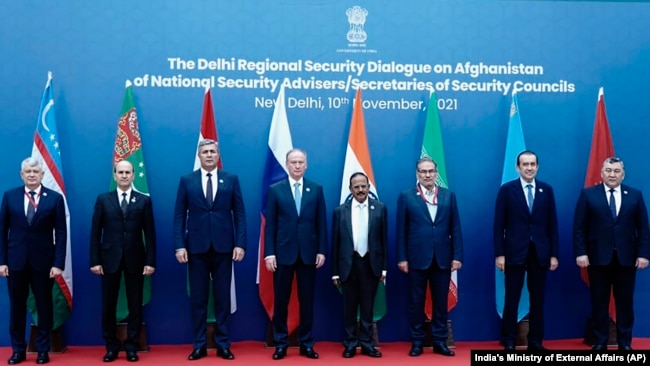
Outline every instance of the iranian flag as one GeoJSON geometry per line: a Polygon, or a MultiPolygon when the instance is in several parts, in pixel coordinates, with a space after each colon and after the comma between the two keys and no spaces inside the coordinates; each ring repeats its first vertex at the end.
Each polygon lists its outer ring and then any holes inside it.
{"type": "MultiPolygon", "coordinates": [[[[448,184],[440,122],[436,94],[432,91],[430,96],[430,100],[428,106],[425,127],[420,157],[429,157],[437,163],[438,175],[436,183],[439,187],[447,188],[448,184]]],[[[452,271],[449,286],[447,309],[450,311],[458,304],[458,286],[457,271],[452,271]]],[[[429,320],[432,318],[432,300],[428,285],[424,311],[429,320]]]]}
{"type": "MultiPolygon", "coordinates": [[[[53,304],[54,308],[53,329],[59,328],[69,317],[72,310],[73,292],[70,234],[70,216],[67,201],[61,161],[54,105],[52,79],[52,73],[48,71],[48,76],[39,111],[31,156],[43,162],[44,173],[42,185],[55,191],[62,195],[65,203],[65,209],[67,229],[67,239],[65,243],[55,243],[55,245],[66,245],[65,267],[61,276],[57,277],[53,289],[53,304]]],[[[35,300],[30,292],[28,307],[35,322],[38,323],[35,300]]]]}
{"type": "MultiPolygon", "coordinates": [[[[117,124],[117,130],[112,163],[112,167],[118,162],[124,160],[129,161],[133,166],[135,171],[133,185],[132,189],[142,194],[149,195],[146,172],[143,155],[141,136],[139,130],[138,119],[134,101],[133,91],[132,83],[127,79],[125,87],[125,93],[122,107],[120,117],[117,124]]],[[[122,278],[118,299],[116,315],[118,322],[124,321],[129,315],[125,290],[124,280],[122,278]]],[[[144,276],[143,301],[143,305],[149,304],[151,296],[151,276],[144,276]]],[[[112,179],[110,185],[110,190],[117,189],[117,183],[112,179]]]]}

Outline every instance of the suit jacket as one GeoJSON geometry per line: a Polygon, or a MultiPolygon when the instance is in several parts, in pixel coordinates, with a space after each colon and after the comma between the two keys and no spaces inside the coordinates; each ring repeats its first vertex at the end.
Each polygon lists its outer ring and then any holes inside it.
{"type": "Polygon", "coordinates": [[[316,263],[316,255],[321,254],[325,255],[327,251],[326,210],[322,186],[314,182],[303,178],[304,186],[302,190],[300,216],[296,210],[295,203],[288,179],[283,180],[274,184],[270,187],[267,195],[264,257],[274,255],[278,265],[291,265],[296,263],[299,253],[304,264],[312,264],[316,263]]]}
{"type": "Polygon", "coordinates": [[[398,200],[397,217],[397,262],[408,261],[410,269],[428,269],[435,257],[439,267],[443,269],[451,269],[451,260],[463,261],[463,248],[460,222],[455,194],[447,189],[439,187],[438,196],[438,206],[435,221],[432,221],[426,203],[421,197],[416,187],[400,192],[398,200]]]}
{"type": "Polygon", "coordinates": [[[25,187],[21,186],[10,190],[4,193],[0,210],[0,265],[8,265],[10,270],[22,270],[27,262],[34,269],[40,271],[49,271],[53,266],[63,270],[65,265],[67,238],[67,228],[64,198],[58,193],[42,186],[38,207],[30,226],[27,221],[24,203],[25,193],[25,187]]]}
{"type": "Polygon", "coordinates": [[[245,210],[238,177],[223,170],[217,172],[217,191],[212,206],[209,207],[203,191],[200,168],[191,174],[181,177],[177,194],[174,217],[174,243],[175,249],[186,248],[189,253],[196,254],[207,253],[211,245],[217,253],[230,253],[236,246],[246,250],[246,231],[245,210]]]}
{"type": "Polygon", "coordinates": [[[621,184],[621,197],[620,210],[615,220],[612,216],[609,207],[609,196],[602,183],[595,186],[583,189],[577,203],[574,219],[574,256],[588,255],[590,265],[606,265],[610,263],[615,249],[621,266],[635,266],[636,258],[641,257],[650,259],[650,234],[647,211],[641,191],[621,184]]]}
{"type": "Polygon", "coordinates": [[[116,273],[124,256],[126,270],[131,273],[141,273],[145,266],[156,267],[156,240],[152,205],[150,197],[132,190],[126,214],[122,213],[117,192],[114,190],[98,196],[95,205],[92,220],[90,240],[90,267],[102,265],[105,273],[116,273]]]}
{"type": "MultiPolygon", "coordinates": [[[[358,202],[353,199],[336,208],[333,213],[332,232],[332,272],[333,276],[339,276],[340,281],[345,281],[350,273],[354,254],[354,247],[353,232],[351,218],[351,207],[358,202]]],[[[387,270],[388,255],[387,250],[387,226],[387,211],[386,207],[383,203],[373,199],[368,199],[368,257],[374,276],[381,277],[382,271],[387,270]]]]}
{"type": "Polygon", "coordinates": [[[530,241],[534,243],[540,267],[546,268],[550,267],[550,257],[559,257],[559,239],[556,208],[553,190],[551,186],[539,180],[535,180],[535,191],[532,214],[529,210],[526,198],[526,192],[522,189],[521,180],[517,178],[502,185],[497,196],[494,221],[494,247],[495,257],[505,256],[506,265],[522,265],[526,263],[530,241]]]}

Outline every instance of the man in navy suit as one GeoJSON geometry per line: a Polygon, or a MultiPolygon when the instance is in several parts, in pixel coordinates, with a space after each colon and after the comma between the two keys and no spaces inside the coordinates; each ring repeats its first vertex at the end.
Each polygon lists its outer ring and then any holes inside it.
{"type": "Polygon", "coordinates": [[[291,149],[286,156],[286,167],[289,173],[289,179],[278,182],[269,188],[266,208],[265,247],[265,263],[267,270],[274,272],[274,312],[272,320],[274,332],[275,351],[272,359],[279,360],[286,356],[288,344],[288,328],[287,324],[288,310],[294,273],[297,279],[300,316],[298,339],[300,346],[300,355],[313,359],[320,357],[314,349],[314,338],[312,333],[314,293],[316,270],[324,265],[327,246],[326,210],[322,186],[303,177],[307,166],[307,154],[301,149],[291,149]]]}
{"type": "Polygon", "coordinates": [[[358,172],[351,175],[349,188],[353,199],[349,200],[335,209],[333,214],[332,231],[332,277],[334,285],[342,287],[344,322],[345,332],[343,357],[350,358],[355,355],[357,344],[361,344],[361,353],[373,357],[381,357],[381,353],[373,346],[372,337],[373,308],[378,282],[383,281],[386,275],[388,258],[387,247],[387,209],[383,203],[368,197],[370,185],[368,177],[364,173],[358,172]],[[358,309],[360,309],[360,319],[359,336],[356,335],[358,309]]]}
{"type": "Polygon", "coordinates": [[[647,268],[650,255],[650,233],[647,210],[641,191],[622,184],[625,174],[623,162],[619,158],[609,157],[602,163],[601,176],[603,183],[582,190],[576,206],[574,221],[574,251],[577,265],[581,268],[587,268],[590,286],[593,328],[595,339],[592,349],[600,351],[607,349],[609,322],[608,310],[611,289],[613,291],[616,307],[616,323],[617,341],[619,350],[631,350],[632,330],[634,321],[633,300],[636,270],[647,268]]]}
{"type": "Polygon", "coordinates": [[[124,345],[128,361],[133,362],[138,361],[139,342],[142,319],[142,309],[144,277],[154,274],[156,263],[156,242],[153,211],[151,200],[148,196],[135,191],[132,186],[134,178],[134,166],[129,162],[124,160],[115,164],[113,170],[114,179],[117,183],[117,189],[97,196],[92,219],[90,242],[90,269],[93,274],[102,276],[102,332],[107,352],[103,358],[103,362],[112,362],[117,358],[121,345],[116,335],[116,312],[118,296],[122,274],[124,278],[129,314],[127,321],[127,335],[124,345]]]}
{"type": "Polygon", "coordinates": [[[228,324],[231,308],[230,291],[233,265],[232,261],[241,261],[244,257],[246,246],[246,232],[245,211],[238,177],[222,170],[216,170],[219,159],[219,146],[214,140],[202,140],[198,147],[198,156],[202,167],[188,175],[181,177],[176,198],[174,221],[174,240],[176,260],[180,263],[188,263],[192,327],[194,336],[192,353],[188,356],[188,360],[196,360],[207,356],[206,325],[210,279],[213,279],[215,326],[215,342],[217,346],[217,356],[228,360],[235,359],[230,347],[228,324]]]}
{"type": "Polygon", "coordinates": [[[461,228],[455,193],[436,185],[437,173],[437,165],[429,156],[418,160],[416,166],[417,183],[415,187],[401,192],[398,199],[397,216],[397,252],[398,268],[408,275],[409,293],[409,320],[412,346],[409,352],[409,356],[421,356],[423,349],[425,319],[424,308],[427,281],[431,292],[433,304],[433,316],[431,321],[433,348],[434,353],[452,357],[455,353],[447,348],[446,341],[448,337],[447,321],[448,315],[447,306],[449,283],[451,279],[451,272],[461,269],[463,257],[463,250],[461,228]]]}
{"type": "Polygon", "coordinates": [[[554,271],[558,266],[559,240],[555,199],[552,187],[535,178],[539,167],[536,154],[531,151],[523,151],[517,157],[516,168],[520,177],[501,186],[496,201],[494,223],[494,240],[495,264],[498,269],[504,272],[505,280],[505,301],[502,320],[501,341],[506,350],[514,350],[517,331],[517,314],[525,275],[528,274],[527,283],[530,299],[528,350],[545,350],[542,344],[544,336],[544,305],[547,270],[554,271]]]}
{"type": "Polygon", "coordinates": [[[38,159],[30,157],[22,161],[20,174],[25,186],[12,189],[4,193],[0,210],[0,276],[7,277],[10,306],[10,318],[9,331],[11,339],[13,354],[8,360],[8,365],[18,364],[26,359],[25,327],[28,295],[31,287],[35,299],[38,318],[35,346],[38,353],[36,363],[41,364],[49,363],[50,338],[53,322],[53,305],[52,290],[55,278],[61,275],[65,265],[67,233],[64,199],[60,194],[41,185],[44,172],[42,164],[38,159]]]}

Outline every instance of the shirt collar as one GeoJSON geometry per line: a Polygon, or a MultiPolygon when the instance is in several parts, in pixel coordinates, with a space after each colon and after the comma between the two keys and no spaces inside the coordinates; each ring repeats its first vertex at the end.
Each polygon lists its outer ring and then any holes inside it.
{"type": "Polygon", "coordinates": [[[368,207],[368,204],[369,200],[367,196],[365,200],[366,201],[359,203],[356,199],[352,198],[352,206],[354,207],[358,207],[360,205],[364,205],[361,207],[368,207]]]}
{"type": "MultiPolygon", "coordinates": [[[[36,189],[32,190],[35,192],[35,196],[40,196],[41,188],[42,190],[42,185],[39,185],[36,189]]],[[[31,191],[26,185],[25,188],[25,192],[28,193],[31,191]]]]}
{"type": "Polygon", "coordinates": [[[611,188],[609,187],[604,183],[603,182],[603,186],[606,192],[608,192],[611,190],[609,189],[614,189],[614,191],[618,193],[619,192],[621,191],[621,187],[620,185],[614,188],[611,188]]]}
{"type": "Polygon", "coordinates": [[[295,185],[295,183],[299,183],[300,185],[300,187],[304,187],[304,181],[302,176],[299,180],[295,180],[291,177],[287,178],[289,179],[290,186],[293,188],[295,185]]]}
{"type": "Polygon", "coordinates": [[[527,185],[532,185],[533,190],[534,190],[536,186],[536,182],[534,178],[532,182],[528,182],[524,180],[524,179],[520,177],[519,179],[522,186],[522,188],[526,189],[527,185]]]}
{"type": "Polygon", "coordinates": [[[434,194],[435,186],[434,184],[434,188],[431,190],[429,190],[423,185],[419,182],[418,181],[418,185],[419,185],[422,192],[427,195],[432,195],[434,194]]]}
{"type": "Polygon", "coordinates": [[[215,170],[209,171],[208,171],[201,167],[201,169],[200,167],[202,177],[204,177],[209,173],[213,174],[211,175],[215,177],[216,177],[218,172],[218,168],[213,169],[215,170]]]}
{"type": "Polygon", "coordinates": [[[121,198],[123,193],[126,193],[127,197],[129,197],[131,196],[132,188],[130,188],[125,191],[121,190],[119,187],[117,188],[118,198],[121,198]]]}

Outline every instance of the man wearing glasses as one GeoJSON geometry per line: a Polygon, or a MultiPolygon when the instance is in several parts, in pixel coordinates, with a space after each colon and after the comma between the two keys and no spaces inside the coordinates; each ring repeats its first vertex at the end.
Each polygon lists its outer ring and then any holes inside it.
{"type": "Polygon", "coordinates": [[[425,324],[424,307],[427,282],[431,291],[433,303],[433,316],[431,321],[433,348],[433,352],[447,356],[454,356],[454,352],[447,347],[446,342],[448,337],[447,320],[447,301],[451,272],[461,269],[463,254],[461,228],[455,194],[447,189],[437,186],[437,165],[431,158],[425,157],[418,160],[416,166],[417,185],[404,191],[399,195],[397,213],[397,257],[399,269],[408,275],[409,295],[409,321],[412,346],[408,355],[416,357],[422,354],[425,335],[425,324]]]}

